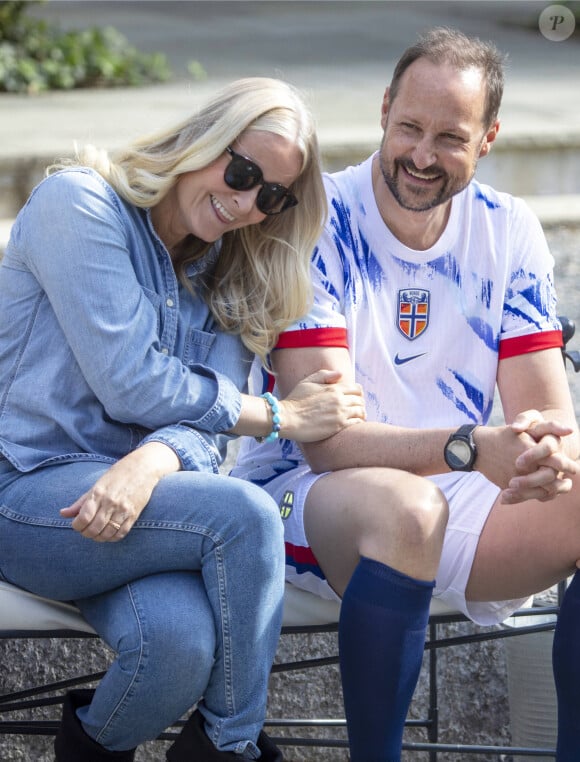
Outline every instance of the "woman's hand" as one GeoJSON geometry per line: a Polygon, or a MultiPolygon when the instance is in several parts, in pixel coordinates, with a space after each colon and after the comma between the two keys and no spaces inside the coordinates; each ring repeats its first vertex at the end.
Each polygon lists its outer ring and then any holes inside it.
{"type": "Polygon", "coordinates": [[[345,427],[364,421],[366,416],[362,387],[354,383],[339,383],[342,375],[339,371],[320,370],[307,377],[296,385],[286,398],[280,401],[282,425],[280,436],[300,442],[314,442],[328,438],[345,427]]]}
{"type": "Polygon", "coordinates": [[[147,504],[156,485],[164,475],[180,470],[181,464],[174,450],[159,442],[150,442],[133,451],[113,465],[95,484],[91,490],[80,497],[70,506],[60,510],[61,516],[73,518],[72,527],[84,536],[99,542],[118,541],[125,537],[147,504]]]}

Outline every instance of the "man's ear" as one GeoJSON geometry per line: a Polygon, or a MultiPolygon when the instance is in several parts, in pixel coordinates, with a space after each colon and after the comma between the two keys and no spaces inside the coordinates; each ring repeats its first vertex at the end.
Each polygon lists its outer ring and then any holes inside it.
{"type": "Polygon", "coordinates": [[[390,88],[387,86],[384,93],[382,102],[381,107],[381,126],[383,130],[385,130],[388,113],[390,103],[389,98],[389,92],[390,88]]]}
{"type": "Polygon", "coordinates": [[[479,158],[486,156],[490,152],[492,145],[496,138],[500,128],[500,123],[497,119],[492,126],[487,131],[482,144],[479,155],[479,158]]]}

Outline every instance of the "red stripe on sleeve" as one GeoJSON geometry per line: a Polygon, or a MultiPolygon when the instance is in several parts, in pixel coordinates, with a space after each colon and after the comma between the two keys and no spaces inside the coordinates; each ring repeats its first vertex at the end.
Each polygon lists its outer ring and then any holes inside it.
{"type": "Polygon", "coordinates": [[[499,351],[499,360],[537,351],[553,348],[563,348],[562,332],[559,330],[554,330],[506,339],[500,342],[499,351]]]}
{"type": "Polygon", "coordinates": [[[333,328],[322,328],[288,331],[280,335],[276,349],[291,348],[318,347],[335,347],[348,348],[347,333],[345,328],[331,327],[333,328]]]}

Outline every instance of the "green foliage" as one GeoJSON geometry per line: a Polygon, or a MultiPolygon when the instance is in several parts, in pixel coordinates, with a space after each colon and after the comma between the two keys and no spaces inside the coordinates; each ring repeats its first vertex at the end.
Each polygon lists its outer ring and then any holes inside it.
{"type": "Polygon", "coordinates": [[[121,86],[138,86],[148,83],[165,81],[171,77],[171,71],[164,55],[160,53],[150,55],[141,53],[129,45],[125,37],[113,27],[95,27],[80,31],[63,32],[45,22],[26,15],[27,6],[40,0],[0,2],[0,91],[33,94],[45,91],[79,88],[99,88],[121,86]]]}

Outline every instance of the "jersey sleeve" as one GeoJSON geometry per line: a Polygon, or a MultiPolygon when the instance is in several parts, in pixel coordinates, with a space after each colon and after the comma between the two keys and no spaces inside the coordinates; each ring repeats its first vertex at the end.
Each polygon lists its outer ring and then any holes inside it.
{"type": "Polygon", "coordinates": [[[336,228],[336,217],[331,213],[323,234],[314,250],[311,261],[311,270],[314,300],[310,311],[297,322],[288,328],[279,338],[276,349],[320,346],[329,347],[348,347],[348,341],[344,308],[344,295],[345,285],[344,264],[346,260],[339,246],[337,251],[336,228]]]}
{"type": "Polygon", "coordinates": [[[538,219],[522,199],[513,199],[513,206],[508,236],[508,245],[512,260],[512,265],[509,280],[506,285],[499,350],[500,359],[563,345],[560,325],[557,315],[557,301],[553,275],[554,261],[538,219]]]}

